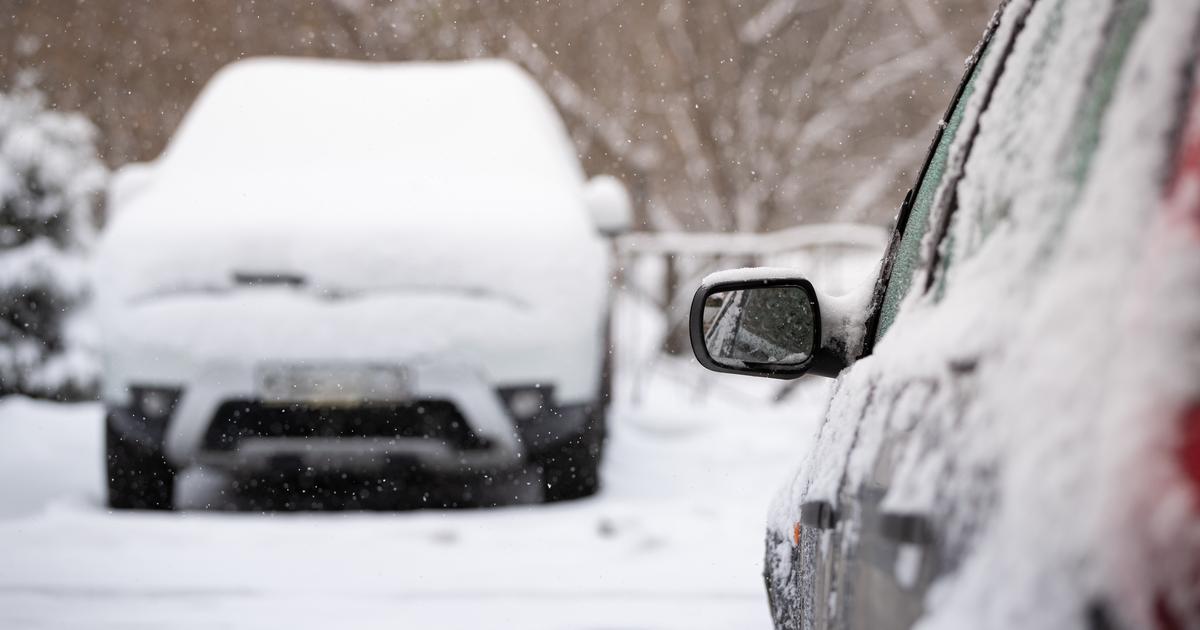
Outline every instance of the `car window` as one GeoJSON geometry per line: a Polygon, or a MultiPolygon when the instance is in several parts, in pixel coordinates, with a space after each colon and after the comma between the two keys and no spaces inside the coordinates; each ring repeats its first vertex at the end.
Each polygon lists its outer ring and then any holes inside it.
{"type": "Polygon", "coordinates": [[[916,188],[909,216],[892,264],[886,292],[881,307],[879,324],[876,339],[881,338],[893,322],[902,301],[909,291],[920,255],[920,245],[929,227],[929,217],[939,185],[946,173],[950,149],[961,127],[967,104],[975,89],[983,63],[976,62],[961,91],[949,118],[945,123],[931,157],[916,188]]]}
{"type": "Polygon", "coordinates": [[[1063,149],[1059,178],[1069,183],[1069,189],[1054,214],[1054,227],[1047,234],[1040,250],[1043,259],[1053,248],[1053,244],[1057,242],[1086,182],[1100,139],[1103,119],[1112,101],[1118,77],[1126,59],[1136,32],[1148,13],[1148,0],[1127,0],[1118,4],[1107,28],[1105,41],[1089,79],[1086,92],[1074,119],[1063,149]]]}
{"type": "MultiPolygon", "coordinates": [[[[1083,95],[1076,109],[1060,150],[1055,177],[1061,187],[1047,211],[1051,221],[1050,229],[1043,231],[1035,263],[1048,257],[1062,232],[1087,178],[1100,138],[1102,122],[1112,100],[1117,79],[1137,29],[1148,12],[1147,0],[1127,0],[1118,4],[1107,21],[1103,42],[1094,59],[1083,95]]],[[[969,258],[1007,217],[1011,200],[1002,199],[995,203],[978,205],[969,212],[960,212],[951,217],[951,227],[935,258],[936,272],[932,275],[934,299],[940,301],[946,290],[948,272],[955,262],[969,258]],[[965,227],[972,232],[968,238],[956,239],[965,227]]],[[[1019,82],[1018,95],[1026,94],[1043,81],[1055,80],[1045,76],[1044,56],[1052,53],[1051,44],[1061,31],[1061,1],[1046,28],[1040,33],[1026,68],[1013,76],[1019,82]]]]}

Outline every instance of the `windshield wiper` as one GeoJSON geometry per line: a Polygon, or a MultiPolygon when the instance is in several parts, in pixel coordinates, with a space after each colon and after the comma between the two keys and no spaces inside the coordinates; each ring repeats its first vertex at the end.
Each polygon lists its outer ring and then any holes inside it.
{"type": "Polygon", "coordinates": [[[235,284],[251,286],[277,286],[300,287],[306,284],[306,278],[300,274],[281,272],[238,272],[233,273],[235,284]]]}

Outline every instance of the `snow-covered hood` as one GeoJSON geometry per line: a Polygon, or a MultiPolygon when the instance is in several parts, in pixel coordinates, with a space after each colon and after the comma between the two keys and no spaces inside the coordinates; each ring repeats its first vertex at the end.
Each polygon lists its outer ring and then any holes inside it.
{"type": "Polygon", "coordinates": [[[206,183],[199,177],[153,183],[129,206],[120,210],[102,236],[97,268],[101,299],[134,302],[181,294],[218,292],[256,284],[284,284],[326,296],[378,291],[435,291],[490,296],[524,305],[571,296],[573,285],[603,283],[605,248],[589,225],[579,197],[571,195],[562,187],[512,186],[463,178],[401,183],[381,172],[335,180],[352,183],[351,191],[331,183],[328,174],[300,172],[286,176],[263,176],[206,183]]]}
{"type": "MultiPolygon", "coordinates": [[[[491,366],[504,357],[544,354],[555,356],[574,338],[591,338],[574,327],[555,323],[562,319],[543,309],[521,307],[508,302],[441,293],[379,293],[343,299],[312,299],[286,288],[234,290],[225,295],[190,295],[142,303],[125,310],[119,326],[109,328],[107,341],[126,349],[135,346],[155,357],[154,370],[169,370],[169,363],[181,361],[204,365],[220,362],[249,366],[264,361],[302,362],[306,361],[363,362],[407,361],[423,357],[440,359],[457,358],[470,365],[491,366]]],[[[144,357],[126,352],[121,354],[144,364],[144,357]]]]}

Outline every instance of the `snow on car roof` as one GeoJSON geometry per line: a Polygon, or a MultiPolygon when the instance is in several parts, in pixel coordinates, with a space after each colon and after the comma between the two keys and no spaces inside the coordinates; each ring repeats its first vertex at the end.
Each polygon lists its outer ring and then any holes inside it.
{"type": "Polygon", "coordinates": [[[476,292],[495,286],[521,301],[533,303],[557,294],[568,300],[580,278],[603,278],[603,249],[583,204],[583,173],[558,114],[534,81],[514,64],[497,60],[427,63],[374,63],[326,60],[256,59],[238,62],[219,72],[201,95],[163,155],[151,165],[129,169],[110,195],[112,220],[102,236],[99,260],[103,295],[139,296],[227,287],[240,272],[302,275],[310,286],[338,292],[418,285],[476,292]]]}
{"type": "Polygon", "coordinates": [[[186,214],[210,224],[215,216],[235,224],[267,223],[276,228],[305,216],[304,222],[334,221],[411,222],[420,213],[423,222],[468,223],[484,230],[487,222],[534,221],[552,231],[581,234],[590,227],[581,204],[583,172],[557,112],[535,82],[515,64],[500,60],[406,63],[381,63],[260,57],[237,62],[218,72],[197,100],[162,156],[150,167],[132,195],[122,180],[114,183],[114,215],[128,214],[144,207],[159,220],[185,220],[186,214]]]}
{"type": "Polygon", "coordinates": [[[512,62],[491,59],[454,62],[387,63],[286,58],[256,58],[233,63],[217,73],[195,103],[164,155],[165,163],[195,168],[277,167],[317,161],[361,168],[384,167],[396,175],[466,173],[523,178],[581,178],[577,161],[556,111],[532,78],[512,62]]]}

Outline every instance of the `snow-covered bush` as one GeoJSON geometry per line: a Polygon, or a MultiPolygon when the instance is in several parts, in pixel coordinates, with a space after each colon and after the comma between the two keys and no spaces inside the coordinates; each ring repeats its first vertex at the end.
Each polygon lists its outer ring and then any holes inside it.
{"type": "Polygon", "coordinates": [[[94,238],[94,218],[107,171],[97,157],[94,126],[80,115],[46,110],[42,96],[32,89],[20,88],[8,94],[0,94],[0,395],[16,393],[59,398],[80,398],[94,394],[98,372],[87,324],[81,316],[86,307],[89,291],[84,257],[94,238]]]}

